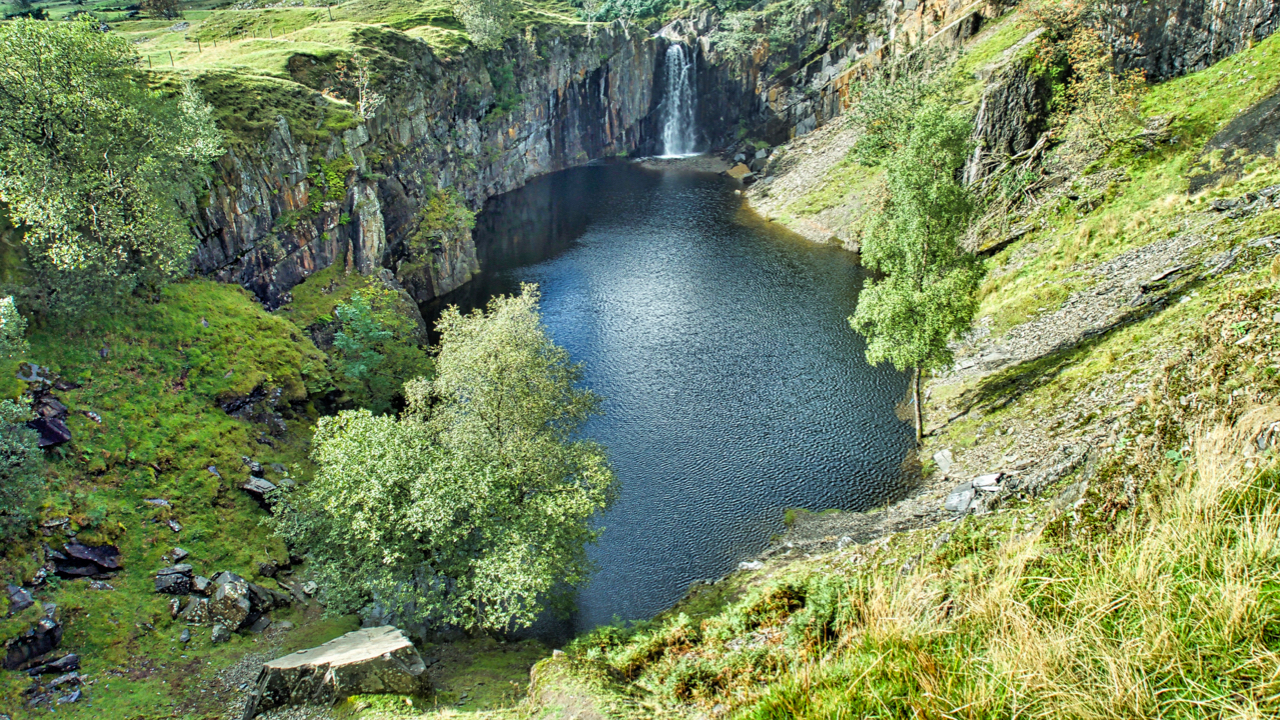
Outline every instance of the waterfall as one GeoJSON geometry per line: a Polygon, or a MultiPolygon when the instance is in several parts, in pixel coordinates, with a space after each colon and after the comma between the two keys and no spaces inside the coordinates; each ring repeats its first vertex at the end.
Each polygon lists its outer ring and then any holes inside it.
{"type": "Polygon", "coordinates": [[[662,151],[664,157],[680,157],[696,154],[697,137],[695,123],[696,84],[694,52],[683,44],[674,43],[666,50],[665,63],[666,94],[662,118],[662,151]]]}

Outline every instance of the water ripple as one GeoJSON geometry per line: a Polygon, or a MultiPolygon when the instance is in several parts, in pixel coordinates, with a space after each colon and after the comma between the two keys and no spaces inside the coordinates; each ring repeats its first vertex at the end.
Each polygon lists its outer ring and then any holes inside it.
{"type": "Polygon", "coordinates": [[[605,415],[590,422],[584,432],[605,444],[622,485],[620,501],[599,520],[607,531],[589,554],[599,570],[579,595],[577,625],[582,630],[611,620],[647,618],[678,600],[693,581],[723,575],[782,529],[783,510],[788,507],[862,509],[879,505],[901,489],[899,470],[912,434],[893,412],[907,384],[891,367],[870,368],[863,359],[863,343],[847,326],[863,276],[847,253],[810,244],[743,211],[740,198],[719,176],[615,164],[578,169],[547,177],[490,202],[475,231],[485,273],[446,301],[471,307],[526,280],[542,285],[544,319],[555,340],[586,365],[586,384],[606,398],[605,415]]]}

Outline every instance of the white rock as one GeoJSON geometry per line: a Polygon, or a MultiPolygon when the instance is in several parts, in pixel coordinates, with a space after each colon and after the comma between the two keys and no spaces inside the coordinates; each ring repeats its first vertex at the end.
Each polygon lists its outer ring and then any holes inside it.
{"type": "Polygon", "coordinates": [[[973,487],[984,491],[991,492],[999,489],[999,482],[1002,476],[1001,472],[1000,473],[988,474],[976,477],[973,481],[973,487]]]}
{"type": "Polygon", "coordinates": [[[264,664],[245,709],[243,720],[252,720],[259,712],[286,705],[309,704],[328,705],[355,694],[415,694],[423,689],[423,675],[426,665],[411,641],[398,629],[391,625],[354,631],[317,647],[295,652],[264,664]]]}
{"type": "Polygon", "coordinates": [[[947,475],[951,472],[953,465],[953,456],[950,449],[943,449],[933,455],[933,461],[943,475],[947,475]]]}

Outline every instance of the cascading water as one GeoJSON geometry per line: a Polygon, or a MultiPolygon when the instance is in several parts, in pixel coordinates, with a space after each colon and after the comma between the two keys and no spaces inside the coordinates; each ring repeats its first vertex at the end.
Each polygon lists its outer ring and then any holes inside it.
{"type": "Polygon", "coordinates": [[[696,154],[697,140],[695,122],[696,82],[694,53],[685,45],[674,43],[668,47],[665,57],[666,93],[662,130],[663,157],[681,157],[696,154]]]}

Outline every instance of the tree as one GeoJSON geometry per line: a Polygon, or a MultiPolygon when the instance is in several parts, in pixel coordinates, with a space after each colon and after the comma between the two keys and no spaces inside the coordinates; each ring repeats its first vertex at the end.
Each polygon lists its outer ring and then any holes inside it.
{"type": "Polygon", "coordinates": [[[159,17],[167,19],[175,18],[181,16],[180,0],[142,0],[141,5],[142,10],[153,17],[159,17]]]}
{"type": "Polygon", "coordinates": [[[453,6],[455,15],[461,20],[474,44],[481,49],[494,49],[500,46],[505,39],[512,34],[514,29],[516,8],[512,0],[454,0],[453,6]]]}
{"type": "Polygon", "coordinates": [[[1148,90],[1143,69],[1133,69],[1120,73],[1115,72],[1113,55],[1097,31],[1083,27],[1076,30],[1066,43],[1066,51],[1072,74],[1066,86],[1064,109],[1071,114],[1061,116],[1067,127],[1069,139],[1092,149],[1105,151],[1130,136],[1141,127],[1140,103],[1148,90]]]}
{"type": "Polygon", "coordinates": [[[341,326],[334,336],[334,346],[338,353],[339,386],[359,406],[377,413],[387,412],[401,392],[405,381],[430,372],[432,365],[430,357],[416,342],[419,332],[418,325],[403,311],[402,304],[408,302],[394,291],[375,283],[356,292],[348,303],[340,303],[333,311],[341,326]]]}
{"type": "Polygon", "coordinates": [[[282,494],[275,522],[277,532],[308,552],[331,612],[349,613],[374,600],[400,621],[459,626],[468,630],[506,630],[530,626],[554,590],[584,582],[590,573],[584,547],[599,536],[590,519],[613,502],[617,486],[600,445],[575,436],[582,423],[598,410],[599,398],[578,386],[582,371],[548,337],[537,310],[538,292],[527,285],[519,296],[494,298],[487,311],[463,315],[451,307],[438,322],[441,337],[435,379],[419,379],[405,388],[411,405],[400,418],[350,410],[318,422],[314,442],[315,478],[302,489],[282,494]]]}
{"type": "Polygon", "coordinates": [[[12,359],[26,353],[29,347],[25,337],[27,321],[19,312],[15,306],[13,296],[0,298],[0,358],[7,359],[12,359]]]}
{"type": "Polygon", "coordinates": [[[57,23],[22,20],[0,24],[0,97],[0,198],[16,226],[24,227],[23,245],[34,276],[32,299],[49,310],[74,312],[87,303],[186,271],[195,241],[181,206],[194,207],[193,187],[201,178],[203,165],[221,153],[221,139],[213,124],[212,110],[188,83],[175,98],[149,88],[137,67],[138,57],[130,41],[113,33],[102,33],[91,19],[57,23]]]}
{"type": "Polygon", "coordinates": [[[0,400],[0,537],[9,540],[33,518],[33,505],[41,485],[39,472],[40,456],[36,432],[23,425],[30,417],[29,411],[11,400],[0,400]]]}
{"type": "Polygon", "coordinates": [[[850,325],[867,337],[866,357],[871,364],[889,361],[901,371],[911,371],[916,442],[922,441],[923,425],[921,390],[923,372],[949,366],[954,360],[948,344],[970,326],[977,304],[975,294],[983,272],[975,256],[962,248],[959,243],[975,213],[975,200],[956,175],[971,151],[972,125],[937,99],[923,103],[898,122],[884,125],[875,141],[885,172],[885,194],[880,212],[873,214],[864,234],[862,256],[864,265],[885,275],[882,279],[870,280],[861,293],[850,325]]]}
{"type": "Polygon", "coordinates": [[[385,101],[385,96],[374,90],[374,80],[370,60],[364,54],[354,54],[349,61],[341,59],[335,63],[335,74],[337,82],[341,87],[350,89],[356,97],[356,115],[361,121],[371,119],[376,111],[385,101]]]}

